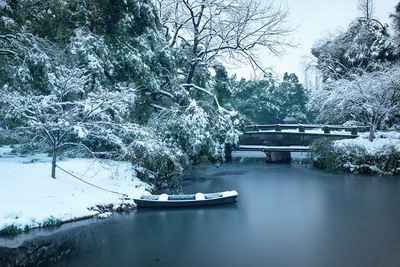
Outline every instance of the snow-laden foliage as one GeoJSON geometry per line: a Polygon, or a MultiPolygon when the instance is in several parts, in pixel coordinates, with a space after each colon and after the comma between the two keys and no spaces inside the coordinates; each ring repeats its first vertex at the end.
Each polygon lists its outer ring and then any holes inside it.
{"type": "Polygon", "coordinates": [[[115,91],[109,91],[105,90],[98,85],[95,91],[85,92],[85,86],[87,79],[81,69],[73,67],[59,66],[52,72],[47,72],[48,92],[45,94],[37,94],[31,91],[25,92],[21,92],[16,88],[5,85],[2,91],[1,100],[4,105],[3,110],[6,118],[27,121],[27,125],[32,128],[39,128],[48,126],[57,130],[61,130],[65,127],[72,129],[72,128],[81,133],[85,132],[84,127],[88,120],[105,121],[123,121],[123,117],[128,115],[130,105],[134,102],[136,95],[135,89],[130,87],[119,84],[116,85],[115,91]]]}
{"type": "Polygon", "coordinates": [[[224,161],[225,153],[225,146],[230,145],[235,146],[238,142],[239,137],[237,113],[233,111],[229,111],[221,107],[215,109],[209,106],[204,107],[193,99],[188,106],[182,110],[181,109],[165,111],[156,116],[152,119],[151,124],[158,132],[161,137],[169,146],[177,148],[186,153],[191,163],[198,163],[206,160],[210,160],[216,162],[220,162],[224,161]]]}
{"type": "Polygon", "coordinates": [[[6,10],[4,9],[9,9],[9,6],[5,0],[0,0],[0,9],[6,10]]]}
{"type": "Polygon", "coordinates": [[[312,53],[317,59],[317,68],[322,72],[322,85],[313,90],[308,105],[320,121],[326,123],[343,123],[347,121],[353,121],[371,126],[369,139],[373,140],[375,130],[386,123],[390,126],[396,122],[399,111],[400,92],[399,69],[398,63],[399,55],[398,46],[390,34],[388,27],[372,17],[371,1],[360,1],[360,9],[365,17],[354,20],[349,26],[347,30],[330,38],[318,41],[312,49],[312,53]]]}
{"type": "Polygon", "coordinates": [[[370,141],[374,138],[373,134],[382,123],[392,118],[400,112],[400,65],[388,65],[379,67],[381,68],[372,72],[365,72],[361,75],[354,74],[350,76],[350,79],[343,79],[327,82],[320,88],[312,91],[309,107],[318,113],[317,118],[327,123],[343,123],[348,120],[354,120],[369,125],[371,128],[370,141]]]}
{"type": "Polygon", "coordinates": [[[397,43],[399,43],[400,39],[400,3],[398,3],[395,7],[395,9],[393,13],[389,16],[392,18],[393,24],[394,33],[394,37],[397,43]]]}
{"type": "Polygon", "coordinates": [[[315,141],[311,148],[310,157],[315,167],[324,169],[328,171],[337,172],[356,173],[360,173],[382,175],[396,175],[400,174],[400,139],[376,139],[371,143],[367,139],[359,138],[358,139],[350,140],[331,141],[323,139],[315,141]]]}
{"type": "Polygon", "coordinates": [[[197,76],[190,85],[179,74],[183,67],[191,64],[194,57],[181,55],[169,46],[162,30],[157,11],[149,0],[130,0],[122,1],[100,0],[87,1],[71,0],[17,0],[11,2],[1,11],[0,30],[0,87],[2,91],[0,109],[4,127],[22,130],[28,136],[35,136],[34,141],[47,140],[56,159],[59,149],[65,150],[71,145],[80,145],[96,156],[130,159],[137,169],[143,171],[143,179],[158,176],[169,178],[178,175],[192,163],[208,159],[222,162],[225,146],[238,143],[237,113],[222,108],[214,94],[211,76],[206,65],[199,64],[197,76]],[[174,112],[174,117],[162,119],[167,112],[174,112]],[[164,133],[163,129],[168,129],[170,136],[164,133]]]}
{"type": "Polygon", "coordinates": [[[0,86],[9,85],[13,85],[20,90],[44,90],[42,82],[46,79],[47,72],[54,67],[53,61],[50,59],[59,57],[61,59],[63,56],[60,50],[47,41],[26,32],[21,32],[16,34],[7,34],[0,37],[0,64],[0,86]]]}
{"type": "Polygon", "coordinates": [[[156,131],[156,130],[150,127],[141,127],[130,135],[131,139],[128,148],[128,152],[134,166],[138,173],[139,177],[154,184],[158,184],[157,177],[160,181],[177,177],[182,174],[183,171],[187,165],[188,161],[186,153],[178,147],[171,144],[166,140],[163,140],[156,131]]]}
{"type": "MultiPolygon", "coordinates": [[[[42,64],[44,57],[49,53],[49,49],[43,50],[44,45],[37,45],[38,42],[47,42],[48,47],[53,44],[76,55],[73,60],[75,64],[84,70],[86,74],[92,74],[92,80],[87,86],[92,88],[98,85],[110,87],[117,83],[135,84],[138,89],[138,101],[139,105],[136,114],[139,122],[145,122],[156,109],[150,106],[151,102],[170,103],[169,94],[174,93],[171,84],[175,77],[174,60],[166,41],[163,37],[156,12],[149,0],[112,1],[108,0],[82,1],[71,0],[65,1],[44,0],[44,1],[32,0],[28,1],[14,1],[13,6],[17,12],[7,11],[4,16],[7,20],[14,21],[13,25],[7,26],[0,20],[0,37],[0,53],[8,56],[0,57],[1,79],[13,80],[13,75],[19,73],[33,79],[39,88],[43,74],[47,72],[46,65],[42,64]],[[10,68],[10,61],[14,62],[14,67],[10,68]],[[37,14],[32,18],[32,14],[37,14]]],[[[45,64],[53,64],[48,59],[45,64]]]]}
{"type": "Polygon", "coordinates": [[[322,73],[324,80],[346,78],[355,73],[361,69],[371,71],[375,69],[375,64],[387,61],[394,61],[398,56],[397,46],[389,34],[387,27],[372,19],[357,19],[350,24],[347,30],[331,37],[317,41],[311,51],[317,59],[318,68],[322,73]]]}
{"type": "MultiPolygon", "coordinates": [[[[109,91],[100,86],[96,86],[94,90],[86,91],[85,87],[88,78],[80,68],[59,65],[51,71],[47,70],[45,83],[47,86],[45,92],[26,91],[6,85],[3,88],[0,98],[2,116],[6,119],[17,120],[19,125],[18,129],[35,138],[45,139],[52,148],[54,168],[58,150],[63,147],[71,145],[81,145],[86,147],[81,140],[89,135],[104,139],[118,147],[123,147],[123,141],[118,138],[109,138],[108,132],[124,122],[136,97],[135,88],[117,83],[114,90],[109,91]]],[[[53,168],[53,177],[56,175],[53,168]]]]}

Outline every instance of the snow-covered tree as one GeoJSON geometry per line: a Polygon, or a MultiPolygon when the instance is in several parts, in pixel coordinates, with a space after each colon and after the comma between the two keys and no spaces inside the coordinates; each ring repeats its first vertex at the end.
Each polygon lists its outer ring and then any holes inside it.
{"type": "Polygon", "coordinates": [[[107,152],[119,148],[121,153],[131,158],[134,165],[166,178],[178,174],[202,152],[208,160],[221,161],[225,145],[237,142],[238,135],[234,112],[223,109],[214,94],[213,85],[207,67],[198,68],[198,77],[202,77],[203,81],[189,84],[178,75],[182,65],[189,64],[193,58],[180,55],[170,47],[162,31],[162,25],[151,0],[130,0],[124,1],[102,0],[83,1],[77,0],[14,0],[0,7],[0,86],[2,93],[0,106],[8,127],[15,127],[49,141],[57,157],[60,148],[66,148],[68,144],[78,144],[90,150],[107,152]],[[180,133],[194,129],[199,133],[189,137],[197,147],[176,144],[183,144],[188,136],[180,133]],[[204,119],[207,126],[196,126],[196,120],[188,120],[191,115],[204,119]],[[172,120],[160,119],[169,111],[175,112],[172,120]],[[177,120],[181,122],[180,129],[165,125],[166,120],[173,125],[177,120]],[[160,130],[165,128],[178,133],[168,136],[160,130]],[[96,112],[88,113],[90,106],[97,107],[96,112]],[[192,103],[196,103],[196,108],[190,108],[192,103]]]}
{"type": "Polygon", "coordinates": [[[67,146],[83,146],[87,148],[83,141],[88,137],[104,139],[118,148],[123,147],[123,143],[120,137],[111,134],[113,129],[126,126],[123,125],[136,96],[135,88],[127,84],[117,84],[115,90],[110,91],[98,85],[92,90],[88,91],[84,90],[88,79],[80,68],[59,65],[51,72],[47,72],[48,87],[46,89],[47,93],[39,93],[32,91],[25,91],[6,85],[2,89],[0,97],[2,115],[7,119],[17,120],[19,125],[16,129],[36,139],[44,139],[51,146],[53,158],[51,176],[55,179],[55,171],[58,150],[67,146]]]}
{"type": "Polygon", "coordinates": [[[202,103],[192,100],[189,104],[183,108],[178,108],[174,110],[165,110],[152,119],[151,124],[159,133],[163,140],[171,146],[176,147],[185,152],[191,163],[198,163],[209,160],[213,162],[223,162],[225,155],[225,146],[234,146],[238,144],[240,132],[238,131],[239,125],[238,114],[234,111],[229,111],[221,107],[216,108],[207,104],[202,103]]]}
{"type": "Polygon", "coordinates": [[[375,131],[383,123],[394,118],[399,109],[399,67],[396,63],[399,57],[398,46],[390,34],[388,27],[377,20],[373,17],[374,5],[373,0],[359,0],[359,7],[361,16],[353,21],[349,26],[347,30],[331,37],[317,42],[312,49],[312,53],[317,59],[316,65],[322,76],[321,86],[317,86],[311,93],[309,107],[316,112],[317,119],[327,123],[343,123],[348,120],[353,120],[370,125],[370,134],[369,139],[373,140],[375,131]]]}
{"type": "Polygon", "coordinates": [[[313,47],[311,52],[317,58],[317,67],[322,74],[324,81],[331,79],[339,79],[348,77],[360,70],[372,71],[375,69],[375,65],[384,62],[392,62],[396,60],[398,56],[395,44],[391,38],[388,32],[387,26],[374,19],[364,18],[360,18],[353,21],[349,26],[347,30],[336,35],[317,41],[313,47]]]}
{"type": "Polygon", "coordinates": [[[395,38],[398,45],[400,44],[400,1],[395,7],[394,13],[393,13],[389,16],[392,18],[393,24],[394,34],[394,38],[395,38]]]}
{"type": "Polygon", "coordinates": [[[220,104],[223,106],[227,105],[227,104],[231,106],[229,102],[232,96],[234,88],[236,81],[236,76],[230,77],[229,78],[228,72],[222,64],[218,63],[213,65],[213,69],[215,73],[212,78],[212,84],[213,90],[220,104]]]}
{"type": "Polygon", "coordinates": [[[370,125],[370,131],[369,140],[372,141],[376,130],[384,122],[400,112],[400,65],[389,66],[385,65],[372,72],[363,71],[363,75],[353,74],[347,79],[332,80],[324,83],[323,87],[316,90],[312,91],[309,107],[318,113],[317,118],[327,123],[343,123],[348,120],[353,120],[370,125]]]}

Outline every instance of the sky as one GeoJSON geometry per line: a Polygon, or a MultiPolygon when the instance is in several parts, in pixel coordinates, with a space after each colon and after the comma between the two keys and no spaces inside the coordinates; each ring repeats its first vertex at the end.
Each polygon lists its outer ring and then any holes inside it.
{"type": "MultiPolygon", "coordinates": [[[[278,76],[282,76],[284,72],[295,73],[302,82],[304,78],[304,66],[305,58],[312,56],[310,52],[314,42],[329,34],[341,30],[345,30],[351,21],[358,17],[360,13],[358,9],[358,0],[282,0],[282,6],[287,6],[289,10],[289,25],[296,29],[291,36],[295,42],[300,45],[295,48],[287,48],[285,56],[277,57],[263,53],[262,62],[264,67],[272,67],[278,76]]],[[[391,26],[391,20],[388,16],[394,12],[394,7],[400,0],[374,0],[374,7],[375,10],[374,17],[383,23],[386,23],[391,26]]],[[[229,72],[237,74],[238,77],[250,78],[254,76],[253,72],[250,66],[240,66],[240,68],[232,68],[229,72]]],[[[280,1],[275,1],[278,5],[280,1]]]]}

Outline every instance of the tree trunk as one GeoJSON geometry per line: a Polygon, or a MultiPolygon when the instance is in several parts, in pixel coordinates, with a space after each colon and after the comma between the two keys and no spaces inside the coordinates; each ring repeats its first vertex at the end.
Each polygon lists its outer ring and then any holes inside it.
{"type": "Polygon", "coordinates": [[[190,63],[190,68],[186,81],[187,84],[191,84],[193,79],[198,62],[197,53],[197,49],[199,44],[198,35],[199,35],[198,30],[198,25],[194,25],[195,27],[195,33],[194,42],[193,46],[192,51],[194,58],[195,61],[191,64],[190,63]]]}
{"type": "Polygon", "coordinates": [[[192,63],[194,64],[191,64],[190,68],[186,81],[187,84],[191,84],[193,79],[196,68],[197,63],[192,63]]]}
{"type": "Polygon", "coordinates": [[[375,137],[375,136],[374,134],[376,130],[376,128],[375,124],[372,124],[370,127],[369,137],[368,138],[371,143],[374,139],[375,137]]]}
{"type": "Polygon", "coordinates": [[[57,153],[57,149],[54,147],[53,146],[52,164],[51,177],[55,179],[56,179],[55,173],[56,171],[56,163],[57,153]]]}

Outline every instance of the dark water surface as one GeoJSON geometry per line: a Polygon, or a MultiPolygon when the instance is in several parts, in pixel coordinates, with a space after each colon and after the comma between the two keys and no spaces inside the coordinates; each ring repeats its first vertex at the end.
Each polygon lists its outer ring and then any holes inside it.
{"type": "Polygon", "coordinates": [[[211,166],[202,166],[186,174],[189,179],[184,180],[183,189],[184,193],[213,192],[235,189],[240,193],[236,204],[210,207],[177,209],[147,209],[124,215],[116,215],[110,219],[70,228],[32,241],[48,244],[57,244],[51,253],[66,256],[51,259],[62,266],[263,266],[400,266],[400,179],[365,176],[330,174],[301,165],[293,164],[266,164],[262,162],[226,163],[218,168],[211,166]]]}

